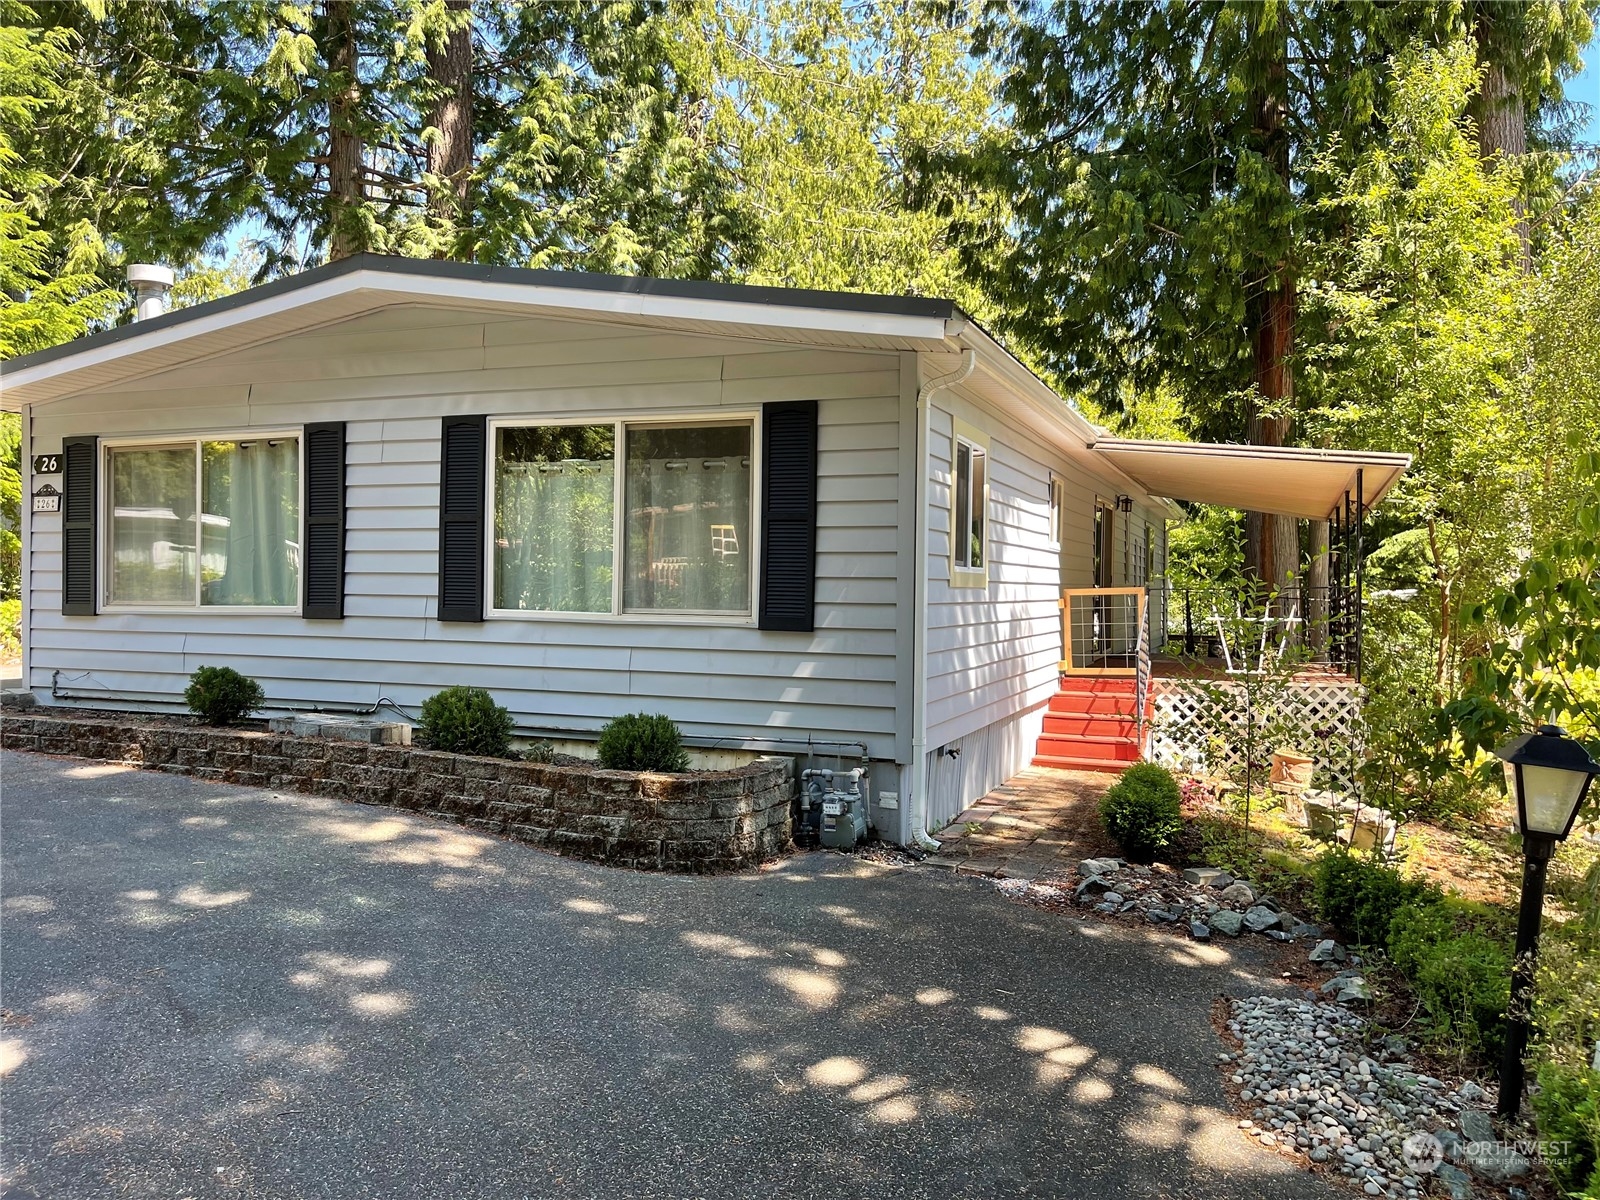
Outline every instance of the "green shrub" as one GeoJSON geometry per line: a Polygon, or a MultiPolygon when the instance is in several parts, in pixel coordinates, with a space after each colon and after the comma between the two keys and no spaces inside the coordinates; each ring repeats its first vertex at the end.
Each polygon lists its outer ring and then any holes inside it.
{"type": "Polygon", "coordinates": [[[620,716],[607,723],[600,732],[598,747],[599,762],[607,769],[664,772],[681,772],[688,769],[688,756],[682,746],[681,734],[675,723],[665,715],[637,713],[620,716]]]}
{"type": "Polygon", "coordinates": [[[1387,947],[1390,921],[1402,907],[1430,894],[1426,884],[1404,880],[1398,871],[1361,856],[1332,848],[1318,859],[1315,868],[1315,898],[1321,918],[1341,929],[1357,944],[1387,947]]]}
{"type": "Polygon", "coordinates": [[[1168,845],[1182,826],[1181,791],[1173,775],[1163,767],[1152,763],[1138,763],[1129,767],[1101,799],[1100,812],[1107,831],[1132,856],[1145,856],[1168,845]]]}
{"type": "Polygon", "coordinates": [[[1425,900],[1400,907],[1389,924],[1388,943],[1391,959],[1416,992],[1427,1019],[1426,1030],[1433,1041],[1453,1048],[1459,1058],[1493,1061],[1503,1041],[1512,962],[1506,946],[1476,929],[1461,927],[1445,902],[1425,900]]]}
{"type": "Polygon", "coordinates": [[[508,711],[495,703],[489,693],[482,688],[455,686],[443,690],[428,698],[421,708],[420,728],[432,747],[440,751],[494,757],[507,757],[513,722],[508,711]]]}
{"type": "Polygon", "coordinates": [[[11,656],[20,654],[21,646],[21,599],[0,599],[0,655],[11,656]]]}
{"type": "Polygon", "coordinates": [[[1569,1194],[1600,1198],[1600,1072],[1578,1065],[1547,1061],[1536,1070],[1538,1089],[1531,1102],[1540,1138],[1548,1143],[1564,1143],[1565,1153],[1554,1149],[1546,1155],[1546,1161],[1557,1180],[1569,1194]]]}
{"type": "Polygon", "coordinates": [[[190,710],[209,725],[232,725],[265,705],[265,695],[260,685],[231,668],[202,666],[193,673],[184,696],[190,710]]]}

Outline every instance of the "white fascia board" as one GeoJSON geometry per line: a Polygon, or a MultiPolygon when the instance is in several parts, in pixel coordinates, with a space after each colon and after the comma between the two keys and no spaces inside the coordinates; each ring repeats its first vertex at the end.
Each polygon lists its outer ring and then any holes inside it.
{"type": "MultiPolygon", "coordinates": [[[[935,347],[943,343],[946,323],[943,317],[913,316],[745,302],[696,299],[647,294],[419,276],[397,276],[391,272],[364,270],[250,302],[212,315],[155,330],[13,372],[0,371],[0,387],[9,392],[107,362],[227,330],[253,321],[362,292],[374,294],[374,308],[392,304],[439,301],[548,314],[630,317],[647,325],[650,321],[746,325],[754,338],[767,328],[903,339],[935,347]]],[[[265,340],[292,335],[278,330],[265,340]]]]}

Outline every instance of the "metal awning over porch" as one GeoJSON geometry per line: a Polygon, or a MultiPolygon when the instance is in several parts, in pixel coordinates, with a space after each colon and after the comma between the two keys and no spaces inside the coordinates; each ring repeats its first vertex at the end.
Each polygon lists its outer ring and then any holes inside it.
{"type": "Polygon", "coordinates": [[[1330,519],[1345,511],[1347,503],[1358,500],[1362,514],[1378,504],[1412,462],[1409,454],[1291,447],[1150,441],[1099,437],[1090,449],[1156,496],[1314,520],[1330,519]]]}

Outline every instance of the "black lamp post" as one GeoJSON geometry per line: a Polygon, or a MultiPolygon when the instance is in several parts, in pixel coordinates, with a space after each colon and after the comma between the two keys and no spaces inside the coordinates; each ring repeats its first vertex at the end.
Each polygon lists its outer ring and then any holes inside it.
{"type": "Polygon", "coordinates": [[[1516,795],[1518,827],[1523,836],[1524,864],[1506,1040],[1500,1078],[1498,1113],[1503,1117],[1515,1117],[1520,1109],[1525,1075],[1523,1059],[1529,1031],[1527,1007],[1534,976],[1547,869],[1557,842],[1567,837],[1594,776],[1600,775],[1600,767],[1579,742],[1570,738],[1556,725],[1541,725],[1536,732],[1520,736],[1495,752],[1504,761],[1508,787],[1516,795]]]}

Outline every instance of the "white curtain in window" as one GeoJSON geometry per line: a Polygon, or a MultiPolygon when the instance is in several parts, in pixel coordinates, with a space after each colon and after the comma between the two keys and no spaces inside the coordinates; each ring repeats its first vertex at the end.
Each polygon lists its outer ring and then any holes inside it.
{"type": "Polygon", "coordinates": [[[195,451],[193,443],[181,446],[117,449],[110,452],[111,545],[108,594],[111,603],[193,605],[195,597],[195,451]]]}
{"type": "Polygon", "coordinates": [[[624,580],[624,609],[631,611],[749,612],[750,606],[751,429],[750,425],[700,427],[632,428],[627,429],[626,502],[627,571],[624,580]]]}
{"type": "Polygon", "coordinates": [[[608,613],[612,610],[614,502],[614,428],[599,426],[501,428],[496,437],[496,491],[494,563],[494,607],[513,610],[608,613]]]}
{"type": "Polygon", "coordinates": [[[298,442],[290,437],[236,442],[203,442],[201,529],[201,600],[204,605],[263,606],[291,606],[297,603],[299,587],[299,509],[298,442]]]}

